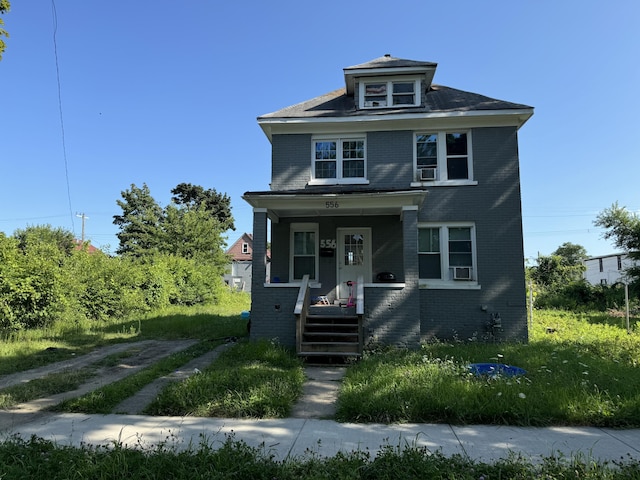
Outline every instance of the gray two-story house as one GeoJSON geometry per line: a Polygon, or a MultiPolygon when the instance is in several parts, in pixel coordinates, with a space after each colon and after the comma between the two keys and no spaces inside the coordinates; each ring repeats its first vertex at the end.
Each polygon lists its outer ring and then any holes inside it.
{"type": "Polygon", "coordinates": [[[436,63],[400,59],[388,55],[344,69],[345,87],[257,118],[272,147],[272,173],[269,191],[246,192],[243,197],[253,208],[252,338],[278,338],[281,343],[296,346],[300,355],[357,355],[368,342],[414,347],[431,338],[527,341],[527,331],[517,130],[533,115],[533,108],[435,84],[436,63]],[[271,242],[270,279],[266,275],[266,247],[271,242]]]}

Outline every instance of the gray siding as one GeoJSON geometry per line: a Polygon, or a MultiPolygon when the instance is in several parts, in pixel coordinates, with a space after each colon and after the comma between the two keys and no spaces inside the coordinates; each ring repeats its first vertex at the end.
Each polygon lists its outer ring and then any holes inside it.
{"type": "Polygon", "coordinates": [[[464,338],[486,335],[491,312],[500,314],[504,328],[500,335],[505,338],[526,340],[527,332],[520,187],[517,148],[517,133],[515,128],[486,128],[473,130],[473,145],[474,177],[479,182],[477,186],[431,188],[420,214],[420,221],[431,222],[464,221],[475,222],[478,281],[482,287],[480,291],[457,290],[422,290],[422,336],[437,336],[441,338],[449,338],[454,335],[464,338]]]}
{"type": "MultiPolygon", "coordinates": [[[[395,273],[398,281],[406,283],[404,288],[366,288],[366,329],[370,337],[387,343],[415,346],[420,338],[488,339],[490,314],[500,314],[504,329],[497,333],[498,339],[526,340],[527,336],[520,186],[516,129],[511,127],[481,128],[472,130],[473,172],[477,185],[448,187],[430,186],[424,204],[410,222],[404,224],[398,216],[333,217],[282,219],[271,227],[271,277],[284,283],[289,281],[289,226],[291,222],[310,222],[320,224],[320,238],[334,238],[338,227],[370,227],[372,231],[372,274],[388,271],[395,273]],[[479,290],[417,289],[416,225],[421,222],[474,222],[476,230],[476,247],[479,290]]],[[[369,188],[410,188],[413,171],[413,131],[394,131],[390,132],[371,132],[367,134],[367,159],[369,188]]],[[[252,313],[252,337],[277,337],[284,343],[293,345],[295,337],[293,311],[297,290],[293,287],[265,288],[257,281],[254,267],[252,313]]],[[[311,135],[273,135],[273,165],[272,190],[305,189],[310,177],[311,155],[311,135]]],[[[321,289],[312,291],[312,295],[327,295],[333,298],[336,276],[335,257],[320,257],[321,289]]]]}
{"type": "Polygon", "coordinates": [[[367,136],[367,151],[368,173],[371,188],[408,188],[412,180],[413,164],[413,131],[394,131],[392,132],[370,132],[367,136]]]}
{"type": "Polygon", "coordinates": [[[305,187],[310,179],[311,153],[311,135],[301,134],[299,135],[274,135],[272,141],[272,170],[271,189],[276,190],[299,189],[305,187]]]}

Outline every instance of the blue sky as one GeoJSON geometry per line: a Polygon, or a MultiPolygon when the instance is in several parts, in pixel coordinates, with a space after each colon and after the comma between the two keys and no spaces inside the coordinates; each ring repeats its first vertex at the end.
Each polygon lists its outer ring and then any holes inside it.
{"type": "Polygon", "coordinates": [[[85,235],[96,247],[117,249],[113,216],[122,212],[116,204],[123,190],[146,183],[155,199],[164,207],[170,200],[170,189],[185,181],[230,195],[237,231],[228,233],[230,245],[243,232],[252,230],[252,210],[240,197],[245,191],[268,190],[270,171],[270,144],[256,122],[256,117],[344,86],[343,68],[389,54],[401,58],[438,62],[435,83],[535,107],[535,115],[519,130],[525,257],[549,254],[565,241],[582,245],[594,256],[616,251],[592,223],[599,212],[615,203],[640,212],[638,185],[640,154],[640,69],[640,1],[626,0],[446,1],[419,0],[306,2],[285,0],[228,2],[205,0],[178,2],[140,0],[103,2],[60,0],[13,1],[11,12],[3,17],[10,36],[0,68],[0,231],[9,234],[28,225],[48,224],[81,234],[81,213],[86,214],[85,235]]]}

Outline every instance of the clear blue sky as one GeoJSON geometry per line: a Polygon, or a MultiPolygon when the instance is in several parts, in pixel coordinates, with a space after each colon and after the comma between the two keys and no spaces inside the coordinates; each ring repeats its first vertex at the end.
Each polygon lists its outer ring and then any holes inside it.
{"type": "Polygon", "coordinates": [[[640,172],[640,4],[637,0],[435,1],[260,1],[228,2],[208,0],[177,2],[140,0],[130,1],[13,0],[12,11],[3,17],[10,36],[0,70],[0,230],[8,235],[29,225],[51,224],[82,234],[80,212],[86,214],[86,238],[98,247],[118,248],[112,216],[121,212],[116,203],[123,190],[146,183],[161,206],[170,202],[170,189],[185,181],[230,195],[237,229],[228,235],[230,245],[243,232],[252,230],[252,210],[240,197],[246,191],[269,189],[270,145],[256,122],[256,117],[342,87],[344,68],[387,54],[402,58],[438,62],[435,83],[535,107],[535,114],[519,132],[525,248],[527,258],[550,253],[565,241],[584,245],[591,256],[614,253],[615,249],[593,224],[596,214],[616,202],[634,211],[640,210],[639,176],[640,172]]]}

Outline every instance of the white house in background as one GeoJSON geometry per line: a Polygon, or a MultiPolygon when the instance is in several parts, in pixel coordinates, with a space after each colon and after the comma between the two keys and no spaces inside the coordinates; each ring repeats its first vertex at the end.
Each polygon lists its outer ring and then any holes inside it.
{"type": "Polygon", "coordinates": [[[624,282],[625,272],[629,267],[635,266],[635,262],[625,254],[620,253],[603,256],[594,257],[584,260],[584,264],[586,268],[584,275],[585,280],[592,285],[612,285],[618,282],[624,282]]]}

